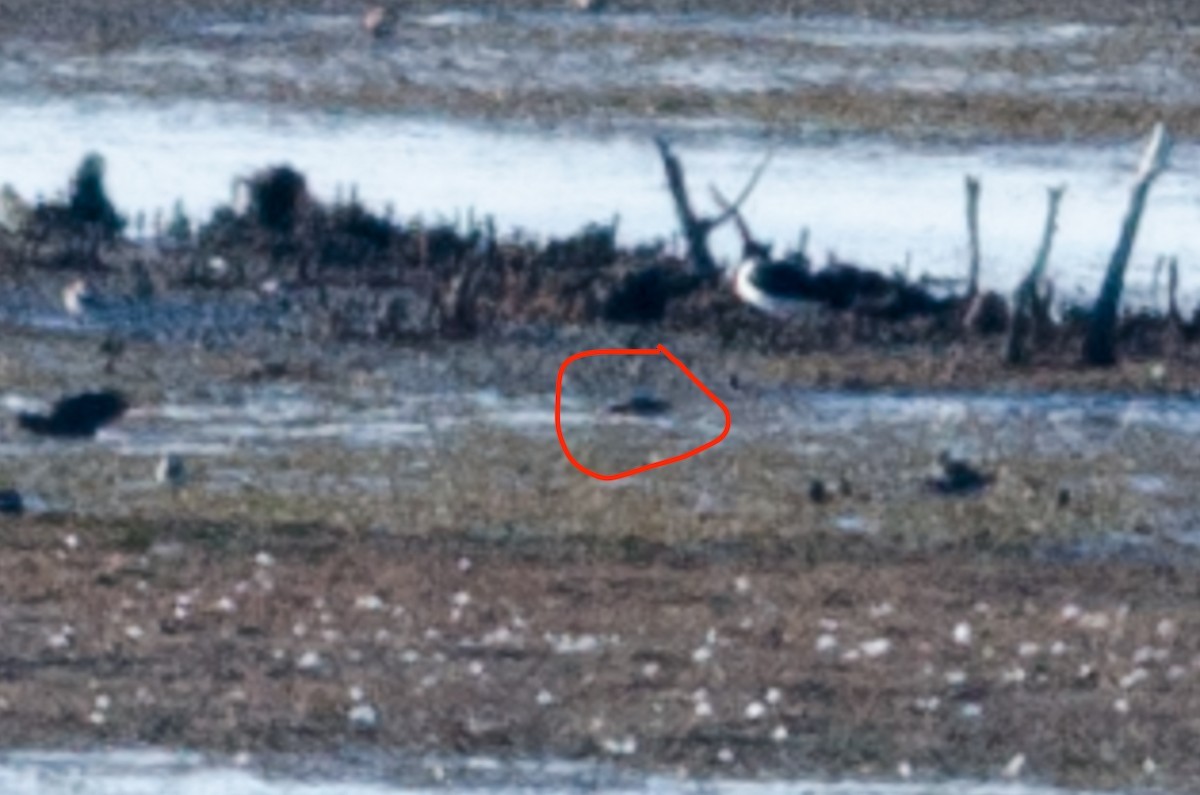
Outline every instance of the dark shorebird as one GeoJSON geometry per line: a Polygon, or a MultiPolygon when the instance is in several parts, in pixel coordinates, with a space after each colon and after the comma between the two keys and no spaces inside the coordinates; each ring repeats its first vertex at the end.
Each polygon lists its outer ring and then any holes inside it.
{"type": "Polygon", "coordinates": [[[980,471],[967,462],[952,458],[947,452],[942,452],[939,457],[939,463],[943,471],[942,477],[928,479],[927,485],[937,493],[949,496],[975,494],[982,491],[993,482],[994,476],[980,471]]]}
{"type": "Polygon", "coordinates": [[[645,416],[657,416],[667,413],[671,407],[669,402],[644,394],[636,394],[626,402],[609,406],[608,411],[614,414],[645,416]]]}
{"type": "Polygon", "coordinates": [[[23,429],[39,435],[67,438],[91,438],[101,428],[119,419],[129,409],[129,403],[123,395],[114,391],[98,391],[64,397],[55,404],[49,415],[25,413],[18,414],[18,423],[23,429]]]}

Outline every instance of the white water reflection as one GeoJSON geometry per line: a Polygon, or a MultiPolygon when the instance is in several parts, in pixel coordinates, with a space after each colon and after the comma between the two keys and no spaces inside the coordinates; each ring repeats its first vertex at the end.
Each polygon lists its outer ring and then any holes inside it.
{"type": "MultiPolygon", "coordinates": [[[[98,149],[109,158],[112,194],[124,210],[151,213],[180,197],[190,213],[204,216],[230,196],[231,178],[267,164],[290,162],[307,173],[316,195],[328,200],[354,184],[363,200],[378,210],[391,202],[401,216],[456,217],[495,215],[502,230],[518,226],[543,235],[561,235],[620,214],[620,241],[631,243],[672,236],[676,224],[650,137],[580,138],[421,120],[291,112],[252,106],[196,103],[166,107],[100,99],[87,101],[7,102],[0,110],[0,174],[26,195],[51,195],[65,187],[69,174],[85,152],[98,149]]],[[[968,149],[861,142],[841,145],[783,145],[745,211],[756,233],[783,248],[796,240],[803,226],[811,228],[810,249],[820,258],[828,251],[884,270],[911,259],[911,272],[961,277],[967,257],[963,213],[963,174],[982,177],[983,277],[988,284],[1009,290],[1029,265],[1040,235],[1048,185],[1067,184],[1050,268],[1061,295],[1095,290],[1116,238],[1140,144],[1132,141],[1104,147],[982,146],[968,149]]],[[[1200,208],[1200,146],[1179,145],[1173,169],[1155,186],[1129,271],[1132,300],[1145,299],[1158,254],[1179,256],[1184,294],[1197,292],[1188,268],[1200,259],[1200,240],[1192,233],[1200,208]]],[[[678,147],[698,196],[710,181],[733,193],[758,162],[766,144],[716,134],[678,147]]],[[[735,257],[740,244],[730,229],[714,241],[721,255],[735,257]]]]}
{"type": "Polygon", "coordinates": [[[919,795],[1085,795],[1083,790],[1069,790],[1016,783],[990,783],[958,780],[933,783],[904,783],[808,780],[757,782],[726,779],[686,780],[662,776],[638,776],[609,769],[569,763],[503,763],[488,759],[426,760],[410,763],[410,770],[391,771],[387,781],[345,777],[357,773],[353,765],[347,765],[340,778],[296,778],[280,775],[265,776],[245,768],[208,762],[197,754],[152,751],[87,753],[15,752],[0,754],[0,790],[9,795],[145,795],[167,792],[178,795],[403,795],[488,792],[503,795],[540,792],[544,795],[662,793],[669,795],[919,795]]]}

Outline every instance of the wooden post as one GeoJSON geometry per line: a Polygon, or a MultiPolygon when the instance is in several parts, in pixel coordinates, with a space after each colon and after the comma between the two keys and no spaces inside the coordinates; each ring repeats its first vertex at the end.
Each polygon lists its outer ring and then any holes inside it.
{"type": "Polygon", "coordinates": [[[965,183],[967,199],[966,207],[970,252],[967,297],[968,301],[974,298],[978,292],[980,269],[980,248],[978,214],[981,184],[978,178],[968,175],[965,179],[965,183]]]}
{"type": "Polygon", "coordinates": [[[1083,363],[1092,366],[1111,366],[1117,362],[1116,344],[1119,308],[1126,270],[1150,188],[1157,177],[1167,168],[1172,143],[1161,121],[1155,127],[1145,150],[1131,193],[1129,206],[1122,225],[1117,245],[1111,257],[1101,289],[1092,311],[1082,353],[1083,363]]]}
{"type": "Polygon", "coordinates": [[[1006,349],[1006,362],[1011,365],[1021,364],[1027,359],[1026,340],[1030,333],[1040,324],[1044,324],[1048,312],[1039,295],[1039,287],[1043,282],[1049,259],[1053,238],[1057,228],[1057,216],[1065,186],[1048,188],[1048,208],[1042,238],[1031,268],[1018,287],[1014,295],[1013,314],[1006,349]]]}

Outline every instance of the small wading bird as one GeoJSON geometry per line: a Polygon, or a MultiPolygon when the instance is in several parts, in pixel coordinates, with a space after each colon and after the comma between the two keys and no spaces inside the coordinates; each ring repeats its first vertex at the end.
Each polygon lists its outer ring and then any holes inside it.
{"type": "Polygon", "coordinates": [[[364,12],[361,22],[363,30],[374,39],[378,41],[392,38],[395,34],[398,23],[398,12],[392,5],[376,5],[370,7],[364,12]]]}
{"type": "Polygon", "coordinates": [[[670,403],[666,401],[645,393],[637,393],[629,400],[623,403],[611,405],[608,409],[609,413],[624,415],[649,416],[659,416],[666,413],[670,410],[670,403]]]}
{"type": "Polygon", "coordinates": [[[74,279],[62,290],[62,301],[65,312],[74,317],[82,317],[86,312],[100,307],[96,296],[92,291],[87,282],[82,279],[74,279]]]}
{"type": "Polygon", "coordinates": [[[183,485],[186,479],[186,474],[183,460],[178,454],[168,453],[161,457],[155,469],[155,478],[158,483],[177,488],[183,485]]]}
{"type": "Polygon", "coordinates": [[[760,245],[747,245],[743,259],[736,267],[734,274],[734,292],[741,300],[762,311],[777,317],[790,317],[815,312],[822,304],[813,294],[811,275],[803,265],[788,260],[771,261],[768,248],[760,245]]]}
{"type": "Polygon", "coordinates": [[[46,415],[21,412],[18,416],[19,426],[33,434],[66,438],[89,438],[94,436],[98,430],[122,417],[130,406],[127,400],[120,392],[108,390],[95,392],[88,392],[62,398],[54,406],[50,414],[46,415]]]}
{"type": "Polygon", "coordinates": [[[939,456],[939,464],[942,470],[942,476],[928,479],[927,484],[931,489],[940,494],[950,496],[975,494],[982,491],[993,482],[994,476],[980,471],[967,462],[953,458],[944,450],[939,456]]]}

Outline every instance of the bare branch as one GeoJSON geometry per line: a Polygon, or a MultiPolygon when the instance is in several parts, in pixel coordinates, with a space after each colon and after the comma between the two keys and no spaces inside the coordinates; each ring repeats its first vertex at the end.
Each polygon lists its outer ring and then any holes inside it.
{"type": "MultiPolygon", "coordinates": [[[[743,203],[749,198],[772,159],[775,151],[773,146],[766,154],[735,201],[731,205],[724,203],[724,210],[721,215],[711,221],[712,228],[718,227],[739,211],[743,203]]],[[[710,190],[715,191],[715,187],[710,185],[710,190]]]]}
{"type": "Polygon", "coordinates": [[[1121,229],[1117,245],[1110,260],[1102,286],[1092,311],[1083,351],[1084,363],[1094,366],[1110,366],[1116,363],[1117,355],[1116,351],[1118,316],[1125,274],[1142,214],[1153,182],[1167,167],[1172,144],[1162,122],[1155,125],[1142,157],[1131,193],[1129,205],[1121,229]]]}

